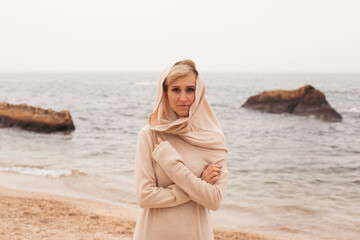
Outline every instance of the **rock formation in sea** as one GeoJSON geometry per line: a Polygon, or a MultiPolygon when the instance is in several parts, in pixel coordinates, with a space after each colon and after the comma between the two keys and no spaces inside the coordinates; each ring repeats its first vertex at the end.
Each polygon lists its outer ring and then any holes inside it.
{"type": "Polygon", "coordinates": [[[25,130],[47,133],[62,131],[68,132],[76,129],[74,125],[69,111],[64,110],[60,112],[57,112],[51,109],[41,109],[43,108],[29,106],[25,104],[16,105],[14,104],[9,104],[5,102],[0,102],[0,127],[18,127],[25,130]]]}
{"type": "Polygon", "coordinates": [[[242,106],[242,107],[254,109],[272,113],[289,113],[297,115],[310,116],[314,116],[317,118],[327,121],[342,121],[342,116],[331,107],[326,100],[325,95],[321,91],[316,89],[310,85],[306,85],[296,90],[281,90],[265,91],[258,95],[250,97],[242,106]]]}

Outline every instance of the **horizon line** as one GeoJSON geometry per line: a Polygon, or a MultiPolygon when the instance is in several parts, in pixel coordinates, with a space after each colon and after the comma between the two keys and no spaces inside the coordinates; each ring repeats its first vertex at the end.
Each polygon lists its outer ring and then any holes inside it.
{"type": "MultiPolygon", "coordinates": [[[[241,73],[262,74],[264,73],[269,74],[278,74],[287,73],[292,74],[290,73],[303,74],[310,74],[308,73],[315,74],[360,74],[360,70],[359,72],[340,72],[342,71],[336,72],[314,71],[201,71],[201,73],[241,73]]],[[[7,73],[7,74],[22,73],[160,73],[163,71],[0,71],[0,74],[7,73]]]]}

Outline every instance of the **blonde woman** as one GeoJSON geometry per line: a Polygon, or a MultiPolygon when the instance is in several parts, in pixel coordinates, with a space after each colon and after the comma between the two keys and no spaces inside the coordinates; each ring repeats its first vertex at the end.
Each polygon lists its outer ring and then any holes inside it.
{"type": "Polygon", "coordinates": [[[148,124],[139,133],[136,156],[135,179],[136,194],[140,210],[134,235],[134,240],[159,240],[163,239],[170,240],[184,239],[189,240],[213,239],[213,226],[210,216],[210,210],[216,211],[221,205],[227,181],[226,158],[227,151],[225,139],[221,129],[205,97],[205,85],[194,64],[191,60],[183,60],[168,68],[162,73],[158,85],[155,108],[148,120],[148,124]]]}

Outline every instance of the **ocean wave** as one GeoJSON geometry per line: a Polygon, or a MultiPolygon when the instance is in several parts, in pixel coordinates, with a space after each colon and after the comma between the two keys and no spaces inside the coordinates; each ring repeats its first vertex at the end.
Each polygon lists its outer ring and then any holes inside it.
{"type": "Polygon", "coordinates": [[[348,112],[355,113],[360,113],[360,109],[357,108],[357,107],[353,107],[349,109],[348,112]]]}
{"type": "Polygon", "coordinates": [[[56,178],[83,175],[85,174],[77,170],[61,169],[47,169],[42,167],[34,166],[12,166],[10,167],[0,167],[0,172],[7,172],[23,174],[28,175],[39,176],[56,178]]]}

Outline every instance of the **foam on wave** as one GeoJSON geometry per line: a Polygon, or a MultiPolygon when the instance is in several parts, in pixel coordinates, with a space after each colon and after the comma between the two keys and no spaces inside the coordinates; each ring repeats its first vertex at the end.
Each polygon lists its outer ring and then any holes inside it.
{"type": "Polygon", "coordinates": [[[29,166],[13,166],[9,167],[0,167],[0,172],[9,172],[21,174],[37,176],[49,177],[56,178],[63,177],[67,177],[73,175],[78,175],[80,172],[76,170],[62,169],[49,169],[41,167],[29,166]]]}

